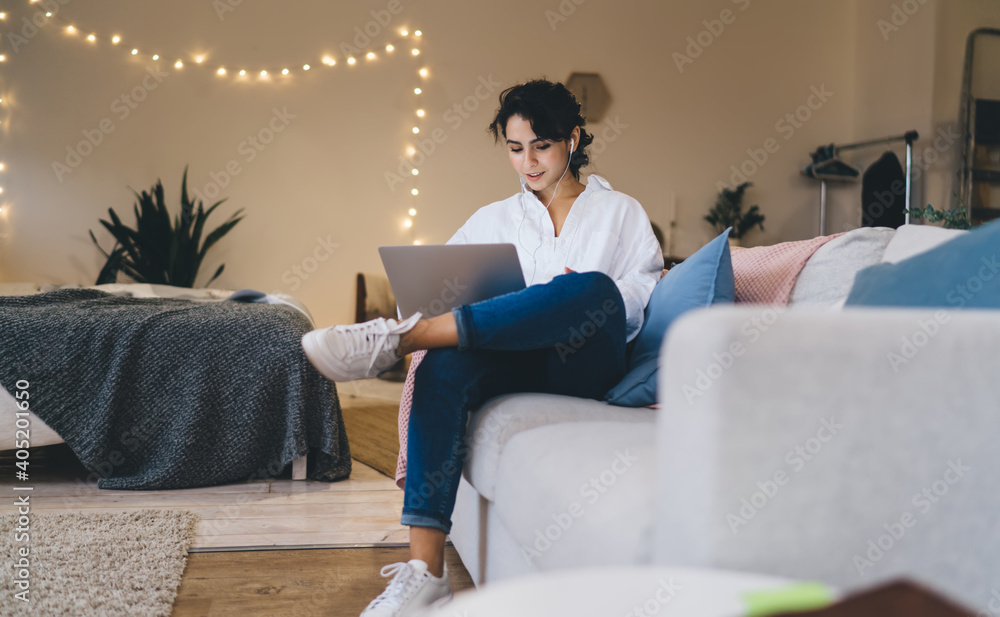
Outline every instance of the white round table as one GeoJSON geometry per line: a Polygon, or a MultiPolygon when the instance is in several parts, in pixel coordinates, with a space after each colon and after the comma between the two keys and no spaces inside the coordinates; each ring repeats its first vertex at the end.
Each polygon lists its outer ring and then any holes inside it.
{"type": "MultiPolygon", "coordinates": [[[[562,570],[504,580],[486,585],[482,588],[458,593],[451,602],[425,613],[426,617],[550,617],[564,615],[576,617],[592,616],[637,617],[645,616],[732,617],[749,614],[750,603],[745,595],[749,592],[771,592],[789,589],[796,581],[777,577],[720,570],[631,566],[562,570]]],[[[825,589],[828,597],[833,598],[836,593],[820,585],[821,594],[825,589]]]]}

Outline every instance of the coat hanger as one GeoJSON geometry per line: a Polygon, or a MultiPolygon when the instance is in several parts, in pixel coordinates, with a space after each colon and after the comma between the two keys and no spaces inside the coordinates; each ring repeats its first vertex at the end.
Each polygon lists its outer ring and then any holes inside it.
{"type": "Polygon", "coordinates": [[[852,181],[857,180],[861,173],[859,169],[847,163],[836,157],[819,163],[812,166],[812,176],[819,179],[838,181],[852,181]]]}
{"type": "Polygon", "coordinates": [[[803,175],[822,180],[844,181],[848,182],[857,180],[861,173],[859,169],[839,159],[834,143],[820,147],[810,155],[814,162],[802,170],[803,175]]]}

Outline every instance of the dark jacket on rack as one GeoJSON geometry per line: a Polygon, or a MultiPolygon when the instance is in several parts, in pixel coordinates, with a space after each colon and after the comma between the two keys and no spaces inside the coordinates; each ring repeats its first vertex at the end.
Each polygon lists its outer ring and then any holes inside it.
{"type": "Polygon", "coordinates": [[[905,223],[905,210],[907,206],[905,202],[905,173],[895,152],[887,151],[864,172],[862,180],[862,217],[861,226],[866,227],[884,227],[897,228],[905,223]]]}

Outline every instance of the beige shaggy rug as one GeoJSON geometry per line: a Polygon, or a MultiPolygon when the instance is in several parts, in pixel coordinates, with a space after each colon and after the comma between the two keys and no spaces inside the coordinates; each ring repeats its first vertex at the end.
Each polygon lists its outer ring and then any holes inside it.
{"type": "Polygon", "coordinates": [[[42,616],[71,615],[83,617],[169,617],[178,590],[198,521],[197,515],[188,511],[143,510],[134,512],[79,514],[30,513],[26,534],[17,514],[0,514],[0,559],[4,563],[0,616],[42,616]]]}

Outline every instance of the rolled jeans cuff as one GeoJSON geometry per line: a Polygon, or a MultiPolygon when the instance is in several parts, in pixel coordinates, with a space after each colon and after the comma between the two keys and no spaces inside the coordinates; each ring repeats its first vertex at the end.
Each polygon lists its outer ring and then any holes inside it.
{"type": "Polygon", "coordinates": [[[472,318],[470,305],[463,305],[452,309],[452,313],[455,320],[458,337],[458,349],[464,351],[471,349],[474,343],[474,327],[472,318]]]}
{"type": "Polygon", "coordinates": [[[401,518],[401,525],[412,526],[427,527],[437,529],[443,531],[446,535],[450,533],[450,526],[446,525],[440,521],[436,519],[422,515],[403,512],[401,518]]]}

